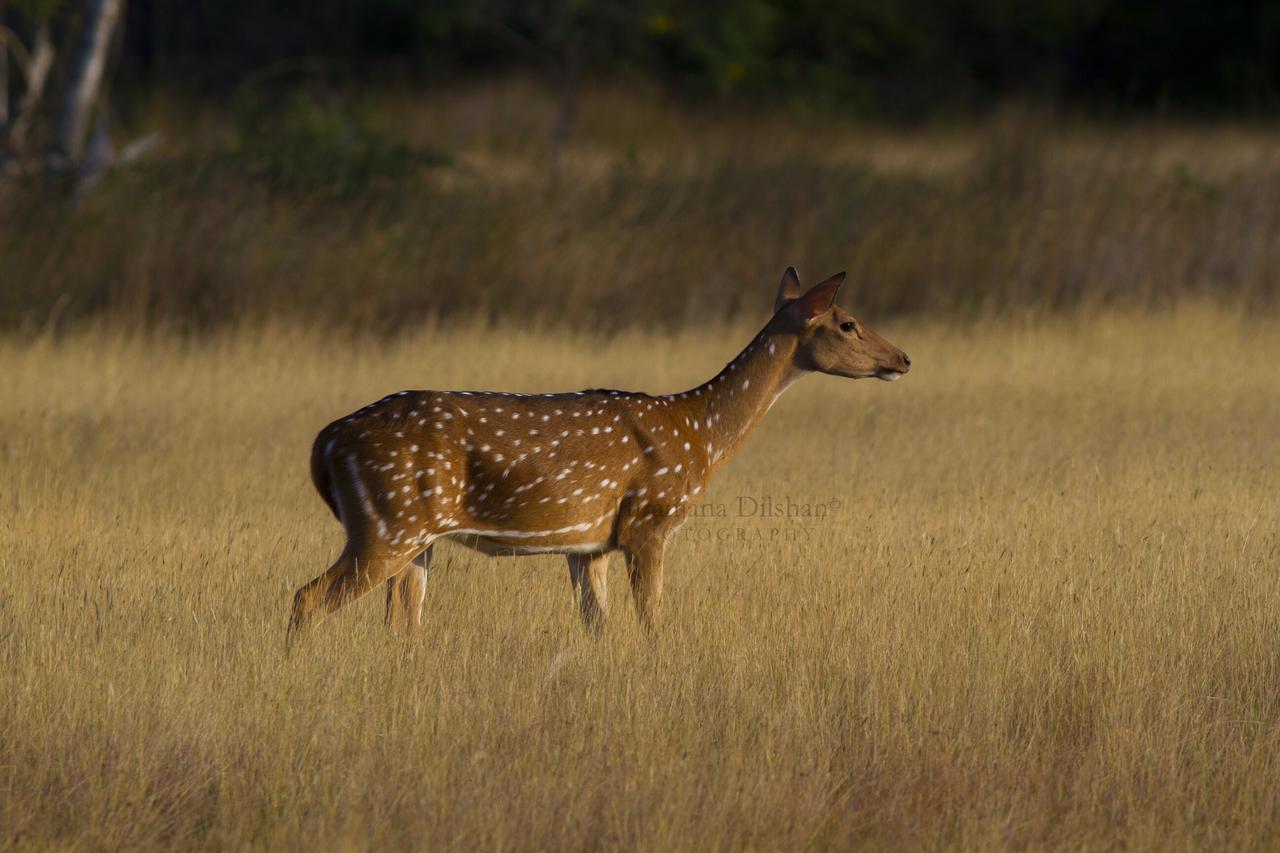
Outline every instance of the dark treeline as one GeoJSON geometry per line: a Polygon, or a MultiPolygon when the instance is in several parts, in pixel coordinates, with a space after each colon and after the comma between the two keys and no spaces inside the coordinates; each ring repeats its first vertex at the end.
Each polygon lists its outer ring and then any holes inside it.
{"type": "Polygon", "coordinates": [[[391,73],[426,82],[529,67],[570,83],[578,75],[636,75],[654,79],[685,96],[785,101],[868,116],[906,118],[972,112],[1013,97],[1040,98],[1106,113],[1133,109],[1188,113],[1261,112],[1275,106],[1280,85],[1280,4],[1263,0],[1040,0],[791,0],[675,0],[442,0],[187,0],[129,0],[122,61],[126,78],[157,84],[180,83],[216,91],[269,64],[293,59],[325,63],[334,72],[358,80],[391,73]]]}

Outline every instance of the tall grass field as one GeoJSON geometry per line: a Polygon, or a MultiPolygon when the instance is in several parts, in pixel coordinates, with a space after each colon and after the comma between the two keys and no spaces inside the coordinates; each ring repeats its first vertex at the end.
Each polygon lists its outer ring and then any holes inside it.
{"type": "Polygon", "coordinates": [[[666,597],[656,637],[637,629],[620,559],[610,568],[609,621],[600,638],[581,631],[563,557],[492,559],[447,544],[437,547],[421,629],[406,637],[383,629],[381,591],[336,614],[286,657],[283,637],[293,590],[326,568],[342,545],[342,532],[309,484],[307,458],[313,434],[330,420],[398,388],[493,388],[531,392],[605,386],[668,392],[711,377],[756,331],[741,323],[607,337],[502,324],[443,324],[392,337],[305,331],[286,323],[249,324],[200,338],[86,327],[66,335],[0,339],[0,846],[22,848],[497,849],[1276,849],[1280,831],[1280,320],[1189,303],[1159,311],[1078,311],[1039,320],[865,320],[913,356],[912,373],[894,385],[812,376],[785,394],[740,455],[724,469],[668,551],[666,597]]]}
{"type": "Polygon", "coordinates": [[[578,121],[564,145],[552,145],[557,107],[544,89],[515,80],[407,93],[383,91],[286,96],[237,111],[159,94],[129,111],[132,133],[155,132],[162,141],[145,159],[120,166],[76,205],[51,204],[39,178],[0,188],[0,331],[74,327],[91,320],[182,330],[276,322],[382,331],[413,327],[422,317],[524,319],[608,329],[640,325],[670,329],[736,320],[750,311],[755,285],[792,263],[813,280],[847,268],[846,299],[875,316],[1026,316],[1064,309],[1166,307],[1189,297],[1275,311],[1280,294],[1280,128],[1264,123],[1181,124],[1147,119],[1106,125],[1016,107],[981,120],[898,129],[827,116],[682,104],[642,91],[594,86],[584,91],[578,121]]]}

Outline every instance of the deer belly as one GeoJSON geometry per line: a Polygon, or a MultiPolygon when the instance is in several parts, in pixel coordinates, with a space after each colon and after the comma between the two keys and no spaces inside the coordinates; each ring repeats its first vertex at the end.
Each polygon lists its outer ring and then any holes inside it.
{"type": "Polygon", "coordinates": [[[602,501],[576,502],[568,504],[550,503],[519,507],[502,507],[489,510],[479,507],[461,517],[444,534],[480,551],[492,554],[570,553],[592,553],[607,549],[614,538],[614,524],[617,508],[615,503],[602,501]]]}
{"type": "Polygon", "coordinates": [[[500,535],[461,534],[450,537],[461,544],[491,556],[515,556],[545,554],[591,554],[602,553],[610,548],[609,542],[571,542],[565,541],[554,543],[540,542],[536,540],[522,540],[500,535]]]}
{"type": "Polygon", "coordinates": [[[467,481],[456,509],[452,511],[443,535],[489,554],[566,553],[596,553],[611,547],[619,504],[625,485],[607,475],[577,463],[532,457],[497,460],[496,464],[481,447],[460,468],[467,471],[467,481]]]}

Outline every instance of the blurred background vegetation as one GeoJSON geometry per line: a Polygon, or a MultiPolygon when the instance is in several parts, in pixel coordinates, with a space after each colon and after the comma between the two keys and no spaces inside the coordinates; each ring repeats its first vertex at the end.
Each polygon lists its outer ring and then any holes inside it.
{"type": "Polygon", "coordinates": [[[53,329],[94,320],[197,331],[266,318],[380,330],[460,315],[542,321],[674,326],[764,312],[778,271],[793,262],[810,278],[849,268],[848,306],[867,315],[1041,313],[1082,306],[1160,305],[1192,296],[1268,309],[1277,299],[1280,137],[1271,120],[1280,92],[1280,7],[1270,3],[942,0],[726,0],[719,2],[296,0],[162,3],[155,0],[0,0],[0,328],[53,329]]]}

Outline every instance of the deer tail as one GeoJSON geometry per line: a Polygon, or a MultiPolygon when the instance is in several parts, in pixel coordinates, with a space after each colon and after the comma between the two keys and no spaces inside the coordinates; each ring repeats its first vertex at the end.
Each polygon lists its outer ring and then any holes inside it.
{"type": "Polygon", "coordinates": [[[341,522],[342,518],[332,486],[328,455],[330,449],[332,445],[332,437],[328,435],[328,430],[323,430],[317,437],[313,445],[310,464],[311,475],[314,486],[321,497],[329,507],[337,519],[341,522]]]}

